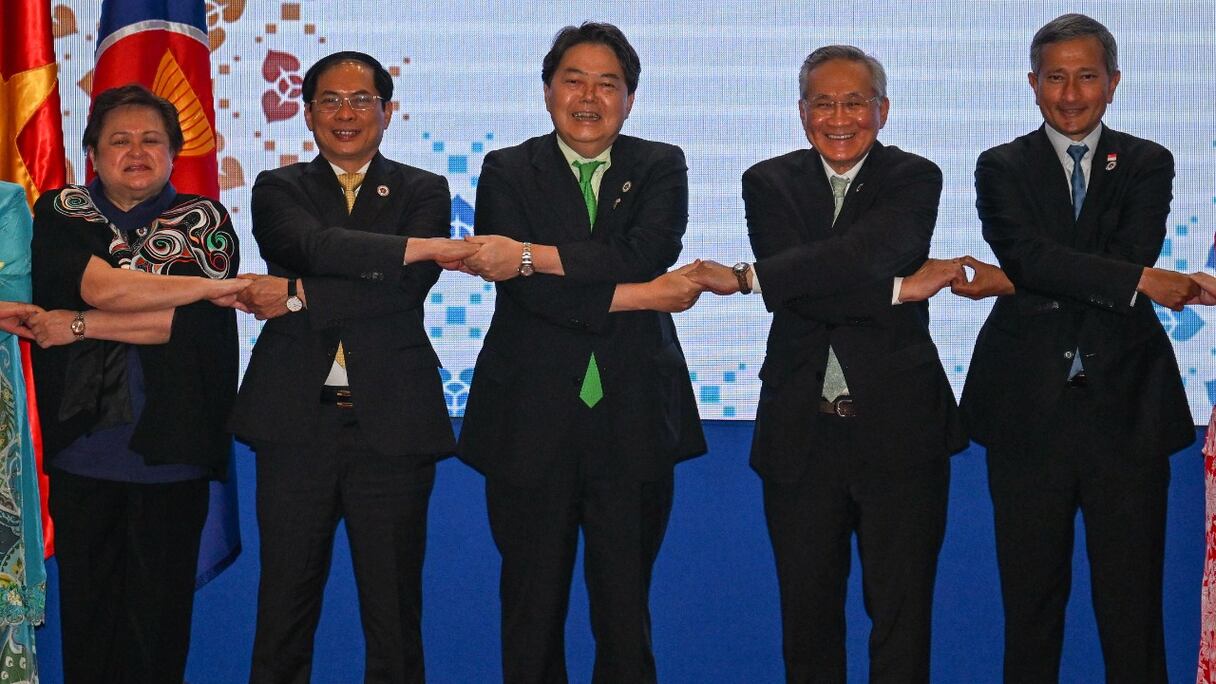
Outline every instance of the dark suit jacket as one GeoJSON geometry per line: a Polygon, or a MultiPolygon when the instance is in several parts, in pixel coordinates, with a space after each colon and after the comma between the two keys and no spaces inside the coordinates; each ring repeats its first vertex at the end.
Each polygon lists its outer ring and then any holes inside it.
{"type": "Polygon", "coordinates": [[[927,302],[891,305],[893,277],[911,275],[927,258],[942,184],[941,170],[924,158],[876,142],[855,180],[850,185],[838,219],[833,226],[833,195],[818,152],[802,149],[756,164],[743,175],[743,194],[750,236],[765,305],[773,314],[765,361],[760,372],[762,383],[750,464],[762,477],[776,481],[797,481],[813,455],[821,422],[815,420],[829,345],[835,350],[860,413],[853,420],[867,441],[866,451],[879,456],[874,469],[898,471],[938,462],[966,446],[954,398],[929,333],[927,302]]]}
{"type": "Polygon", "coordinates": [[[612,163],[602,179],[596,224],[592,231],[578,183],[557,146],[555,133],[487,154],[478,183],[475,224],[477,234],[502,234],[518,240],[558,246],[566,276],[517,277],[498,284],[495,311],[476,366],[461,433],[460,458],[488,476],[527,482],[542,478],[553,459],[573,457],[576,447],[593,476],[651,479],[665,476],[676,462],[705,452],[705,443],[686,365],[670,314],[647,311],[608,313],[616,284],[646,282],[666,271],[678,258],[687,221],[687,172],[682,152],[673,146],[620,135],[612,149],[612,163]],[[587,411],[577,396],[592,352],[596,355],[605,395],[594,410],[603,429],[591,436],[574,435],[569,428],[578,411],[587,411]]]}
{"type": "Polygon", "coordinates": [[[302,279],[308,308],[268,320],[256,344],[239,394],[232,427],[239,436],[251,442],[308,443],[318,415],[320,390],[331,367],[339,339],[343,343],[354,408],[362,432],[372,448],[383,453],[434,457],[452,452],[454,441],[437,368],[440,364],[423,326],[423,302],[441,270],[431,261],[402,266],[405,237],[446,237],[450,231],[450,196],[445,178],[377,156],[372,160],[351,214],[347,215],[344,194],[330,165],[323,157],[261,173],[252,192],[253,233],[271,275],[302,279]]]}
{"type": "Polygon", "coordinates": [[[1161,250],[1170,203],[1173,162],[1170,152],[1157,144],[1106,128],[1098,141],[1082,213],[1074,220],[1069,182],[1043,128],[982,153],[975,172],[978,210],[985,238],[1017,290],[1015,295],[998,298],[978,337],[962,400],[963,413],[974,438],[987,446],[1022,448],[1049,445],[1057,408],[1065,392],[1073,351],[1080,348],[1089,385],[1086,389],[1107,442],[1093,448],[1156,457],[1169,454],[1191,443],[1196,435],[1173,350],[1148,297],[1140,295],[1131,303],[1143,267],[1153,265],[1161,250]]]}

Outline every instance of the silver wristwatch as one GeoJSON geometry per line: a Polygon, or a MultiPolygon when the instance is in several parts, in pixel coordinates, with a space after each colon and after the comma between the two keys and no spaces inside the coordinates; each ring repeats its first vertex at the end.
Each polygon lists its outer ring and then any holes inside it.
{"type": "Polygon", "coordinates": [[[531,276],[535,272],[533,263],[532,246],[531,242],[523,242],[522,248],[521,262],[517,272],[522,276],[531,276]]]}

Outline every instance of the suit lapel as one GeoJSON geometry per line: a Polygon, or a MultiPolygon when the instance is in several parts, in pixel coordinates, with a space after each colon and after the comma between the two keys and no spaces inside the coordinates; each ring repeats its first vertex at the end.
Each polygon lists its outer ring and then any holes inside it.
{"type": "Polygon", "coordinates": [[[633,177],[636,164],[632,139],[620,135],[613,145],[611,155],[611,164],[601,180],[597,203],[597,215],[594,230],[597,234],[603,231],[610,233],[620,227],[620,217],[629,215],[627,209],[630,198],[636,196],[637,190],[634,186],[638,180],[633,177]]]}
{"type": "Polygon", "coordinates": [[[388,223],[379,221],[380,214],[394,201],[401,199],[391,197],[393,190],[403,191],[396,179],[397,172],[378,152],[371,162],[357,196],[355,204],[349,218],[348,227],[373,232],[384,232],[391,229],[388,223]]]}
{"type": "Polygon", "coordinates": [[[1031,179],[1033,195],[1042,199],[1041,204],[1046,213],[1047,225],[1056,227],[1060,229],[1055,237],[1065,244],[1074,245],[1076,237],[1074,211],[1071,196],[1071,189],[1059,158],[1044,129],[1040,128],[1030,139],[1028,161],[1030,168],[1026,176],[1031,179]]]}
{"type": "Polygon", "coordinates": [[[1102,207],[1109,206],[1106,197],[1110,192],[1116,178],[1121,171],[1117,161],[1120,150],[1118,135],[1110,129],[1105,127],[1099,139],[1091,165],[1090,176],[1082,211],[1077,221],[1077,246],[1088,246],[1097,226],[1102,207]],[[1113,168],[1107,169],[1113,163],[1113,168]]]}
{"type": "Polygon", "coordinates": [[[572,170],[568,167],[556,141],[556,133],[551,133],[540,140],[533,153],[532,164],[536,172],[533,176],[535,185],[533,191],[537,197],[546,198],[544,203],[553,213],[556,220],[549,223],[558,233],[552,236],[532,236],[536,241],[549,240],[560,242],[560,237],[569,240],[586,239],[592,230],[578,182],[572,170]]]}
{"type": "Polygon", "coordinates": [[[323,156],[318,155],[304,170],[302,183],[315,204],[325,225],[334,226],[345,226],[349,218],[346,210],[344,193],[330,164],[323,156]]]}
{"type": "Polygon", "coordinates": [[[795,188],[798,195],[795,199],[796,205],[800,207],[805,219],[800,223],[810,232],[805,237],[809,239],[821,239],[832,234],[833,228],[834,199],[822,159],[818,152],[812,149],[804,155],[802,164],[797,166],[790,184],[790,188],[795,188]]]}
{"type": "MultiPolygon", "coordinates": [[[[870,150],[856,178],[849,184],[841,211],[832,228],[833,232],[838,233],[846,232],[856,218],[869,204],[883,172],[884,147],[877,140],[870,150]]],[[[834,199],[832,205],[834,210],[834,199]]]]}

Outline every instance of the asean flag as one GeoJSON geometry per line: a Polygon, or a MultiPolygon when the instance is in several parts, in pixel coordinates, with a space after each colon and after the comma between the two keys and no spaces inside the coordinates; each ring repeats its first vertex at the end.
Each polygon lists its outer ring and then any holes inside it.
{"type": "Polygon", "coordinates": [[[179,191],[219,199],[216,134],[205,5],[202,0],[106,0],[102,6],[92,90],[94,94],[134,82],[142,84],[177,107],[186,143],[175,161],[171,181],[179,191]]]}
{"type": "MultiPolygon", "coordinates": [[[[184,137],[184,145],[174,163],[171,181],[178,191],[219,199],[217,143],[205,6],[203,0],[105,0],[102,6],[92,90],[94,96],[110,88],[137,82],[176,105],[184,137]]],[[[196,584],[200,588],[234,562],[241,550],[236,482],[230,462],[230,479],[224,483],[211,483],[210,507],[201,539],[196,584]]]]}

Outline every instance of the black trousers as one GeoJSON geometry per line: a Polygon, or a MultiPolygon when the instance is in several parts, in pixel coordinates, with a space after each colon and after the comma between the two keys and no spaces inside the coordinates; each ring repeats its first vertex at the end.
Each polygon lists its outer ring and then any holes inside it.
{"type": "Polygon", "coordinates": [[[937,560],[944,536],[949,486],[949,457],[908,472],[876,467],[870,461],[887,459],[885,454],[865,454],[857,445],[861,426],[854,419],[817,415],[809,419],[823,422],[823,438],[802,478],[794,483],[764,481],[764,507],[776,564],[780,593],[786,680],[791,684],[846,682],[845,608],[852,536],[856,534],[862,570],[864,605],[872,623],[869,642],[871,683],[912,684],[929,682],[931,619],[937,560]]]}
{"type": "Polygon", "coordinates": [[[334,536],[339,520],[345,519],[366,645],[365,683],[425,682],[421,626],[421,573],[425,548],[428,506],[434,479],[435,463],[376,453],[365,444],[352,411],[330,405],[323,407],[315,441],[307,445],[256,444],[257,474],[256,504],[260,536],[261,571],[250,682],[308,684],[311,676],[315,633],[320,617],[323,593],[331,563],[334,536]]]}
{"type": "Polygon", "coordinates": [[[656,668],[652,650],[649,593],[653,566],[663,540],[672,505],[673,477],[653,481],[585,478],[581,473],[580,456],[573,452],[543,483],[525,486],[488,478],[486,496],[492,535],[502,556],[501,581],[503,676],[505,684],[563,684],[567,682],[564,636],[571,582],[580,529],[584,538],[584,574],[589,598],[591,625],[596,647],[593,682],[597,684],[644,684],[656,682],[656,668]]]}
{"type": "Polygon", "coordinates": [[[208,508],[209,482],[201,480],[162,484],[137,484],[95,479],[51,470],[50,510],[55,523],[64,675],[66,684],[182,684],[189,646],[199,540],[208,508]]]}
{"type": "Polygon", "coordinates": [[[1075,520],[1078,509],[1083,517],[1091,576],[1092,599],[1108,683],[1149,684],[1167,681],[1162,610],[1163,566],[1167,497],[1170,474],[1168,458],[1123,453],[1098,432],[1088,388],[1069,388],[1061,415],[1060,428],[1052,431],[1054,447],[1030,450],[993,448],[988,451],[989,486],[994,506],[997,553],[1005,615],[1004,681],[1012,683],[1058,682],[1066,606],[1070,592],[1075,520]]]}

